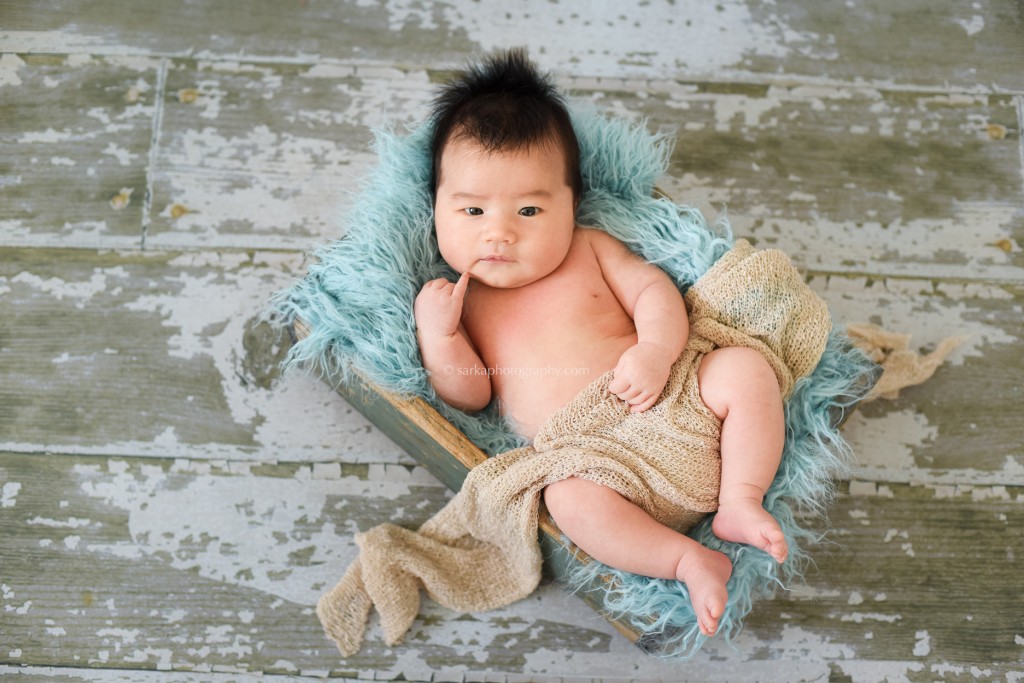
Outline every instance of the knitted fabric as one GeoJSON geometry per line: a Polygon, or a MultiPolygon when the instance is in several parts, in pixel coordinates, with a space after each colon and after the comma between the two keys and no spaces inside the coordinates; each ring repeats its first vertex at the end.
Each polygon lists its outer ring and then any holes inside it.
{"type": "Polygon", "coordinates": [[[865,323],[856,323],[847,325],[847,332],[856,347],[866,353],[869,358],[880,365],[883,372],[866,400],[878,398],[896,399],[901,389],[921,384],[931,377],[946,358],[963,340],[957,336],[943,339],[931,353],[919,354],[909,348],[911,335],[887,331],[877,325],[865,323]]]}
{"type": "Polygon", "coordinates": [[[355,653],[361,645],[369,609],[377,607],[387,644],[399,643],[418,613],[420,588],[438,603],[457,611],[475,612],[505,605],[531,594],[541,578],[542,558],[538,542],[538,510],[542,489],[572,475],[612,488],[666,526],[685,532],[717,506],[720,477],[720,422],[701,401],[696,372],[704,355],[718,346],[746,346],[759,350],[773,367],[784,395],[790,395],[795,381],[817,366],[832,328],[826,305],[807,287],[781,251],[756,251],[742,239],[687,292],[686,300],[691,313],[691,337],[656,405],[643,413],[631,414],[627,405],[606,391],[612,374],[607,372],[551,417],[539,431],[533,445],[510,451],[484,462],[470,472],[460,492],[416,533],[387,523],[355,537],[361,554],[336,587],[322,597],[317,610],[325,629],[346,657],[355,653]]]}

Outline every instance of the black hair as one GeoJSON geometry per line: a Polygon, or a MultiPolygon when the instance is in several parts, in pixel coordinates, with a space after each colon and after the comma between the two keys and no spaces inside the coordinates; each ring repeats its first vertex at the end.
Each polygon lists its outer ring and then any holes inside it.
{"type": "Polygon", "coordinates": [[[441,158],[446,145],[453,139],[471,139],[488,152],[509,152],[521,150],[549,140],[561,146],[566,162],[566,180],[577,203],[582,194],[583,184],[580,168],[579,144],[563,97],[548,76],[541,74],[521,47],[493,53],[459,73],[441,88],[433,103],[432,190],[435,196],[440,182],[441,158]]]}

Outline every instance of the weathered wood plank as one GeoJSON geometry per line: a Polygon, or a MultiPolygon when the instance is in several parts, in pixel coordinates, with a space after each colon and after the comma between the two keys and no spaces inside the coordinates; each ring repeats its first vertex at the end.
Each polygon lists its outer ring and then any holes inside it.
{"type": "MultiPolygon", "coordinates": [[[[0,665],[0,676],[5,682],[16,683],[213,683],[263,683],[270,680],[274,683],[311,683],[324,680],[321,676],[298,676],[276,675],[272,678],[265,677],[260,674],[216,673],[153,671],[96,669],[61,667],[32,667],[0,665]]],[[[356,683],[360,679],[344,677],[331,679],[337,683],[356,683]]]]}
{"type": "Polygon", "coordinates": [[[456,616],[428,601],[404,644],[386,649],[373,621],[364,650],[343,662],[320,631],[311,605],[355,555],[352,534],[384,520],[415,527],[444,503],[448,492],[420,467],[361,465],[269,465],[130,458],[50,457],[0,454],[0,531],[7,540],[0,559],[1,617],[7,648],[0,648],[0,664],[54,666],[70,663],[113,670],[242,671],[287,674],[333,673],[358,678],[445,680],[456,671],[475,681],[494,674],[522,675],[522,680],[601,679],[724,681],[763,664],[764,680],[812,680],[830,675],[865,681],[864,671],[918,680],[913,674],[982,665],[990,675],[1024,671],[1019,614],[1024,613],[1024,596],[1015,590],[1024,543],[1024,490],[1018,487],[905,486],[854,482],[833,508],[830,544],[815,548],[807,586],[758,603],[735,648],[713,642],[689,664],[667,663],[642,654],[557,585],[547,585],[526,601],[484,615],[456,616]]]}
{"type": "Polygon", "coordinates": [[[0,360],[3,364],[0,404],[0,448],[29,452],[64,452],[274,460],[409,462],[401,450],[316,379],[298,374],[278,377],[286,341],[256,321],[271,292],[290,283],[303,267],[299,255],[263,252],[184,253],[98,252],[83,250],[0,249],[0,360]]]}
{"type": "Polygon", "coordinates": [[[847,675],[865,671],[864,659],[919,662],[926,673],[937,674],[936,655],[955,673],[957,666],[981,665],[980,679],[1001,680],[1000,673],[1024,673],[1024,594],[1020,590],[1020,558],[1024,543],[1021,527],[1024,511],[1024,491],[1020,487],[914,486],[853,482],[849,493],[841,497],[831,513],[834,528],[829,537],[836,545],[822,547],[814,556],[815,566],[808,572],[808,586],[759,605],[753,612],[749,630],[757,635],[774,628],[776,647],[799,649],[813,643],[852,663],[836,667],[847,675]]]}
{"type": "Polygon", "coordinates": [[[670,86],[663,84],[642,85],[580,79],[576,85],[601,109],[634,119],[646,118],[649,128],[673,131],[676,143],[668,176],[658,184],[678,201],[697,205],[711,215],[723,207],[736,231],[764,245],[787,250],[803,268],[821,271],[1023,281],[1024,275],[1024,187],[1018,101],[1006,95],[954,95],[854,87],[734,87],[712,83],[670,86]]]}
{"type": "MultiPolygon", "coordinates": [[[[1010,96],[894,92],[870,88],[766,87],[720,88],[713,84],[630,83],[612,80],[572,79],[566,85],[601,109],[634,118],[647,117],[650,127],[677,130],[678,144],[664,188],[678,200],[698,204],[711,215],[725,206],[737,232],[793,253],[800,266],[820,271],[1024,280],[1024,189],[1017,102],[1010,96]]],[[[313,238],[331,239],[342,231],[340,203],[376,161],[367,148],[369,126],[420,118],[432,91],[427,72],[420,70],[323,74],[320,68],[180,63],[171,73],[156,175],[156,213],[146,244],[180,246],[196,244],[306,248],[313,238]],[[196,99],[182,103],[180,93],[193,93],[196,99]]]]}
{"type": "MultiPolygon", "coordinates": [[[[384,437],[317,380],[297,374],[280,379],[277,368],[285,343],[252,323],[272,291],[302,273],[298,256],[262,253],[156,254],[8,249],[0,257],[0,316],[7,321],[0,336],[6,378],[0,387],[0,442],[8,449],[197,457],[197,448],[208,457],[327,461],[406,460],[399,447],[384,437]]],[[[1017,410],[1021,382],[1008,368],[1018,367],[1018,346],[1024,334],[1020,287],[883,278],[811,277],[811,285],[825,297],[838,321],[869,321],[914,335],[914,342],[927,347],[952,334],[966,337],[961,347],[925,386],[908,390],[901,399],[864,406],[846,429],[860,460],[859,476],[881,480],[1024,485],[1024,456],[1020,449],[1017,410]]]]}
{"type": "Polygon", "coordinates": [[[141,243],[148,186],[146,171],[153,132],[159,60],[135,57],[44,56],[5,54],[0,57],[0,237],[0,244],[59,244],[71,246],[137,247],[141,243]]]}
{"type": "MultiPolygon", "coordinates": [[[[725,206],[738,233],[787,250],[805,268],[822,271],[1024,281],[1024,189],[1018,103],[1010,96],[895,92],[873,88],[729,86],[575,78],[566,85],[603,110],[633,118],[648,117],[650,126],[675,129],[679,139],[669,176],[660,184],[677,200],[696,204],[712,215],[725,206]]],[[[110,201],[125,185],[102,193],[95,210],[127,221],[122,229],[137,237],[144,221],[147,247],[304,248],[342,233],[341,215],[361,176],[377,162],[368,147],[371,127],[422,117],[432,91],[428,71],[175,60],[169,64],[163,94],[148,91],[133,158],[137,174],[147,172],[152,194],[150,211],[142,215],[146,178],[125,211],[111,208],[110,201]],[[151,118],[158,96],[161,122],[157,147],[149,147],[151,118]]],[[[13,217],[1,223],[0,239],[12,244],[45,244],[56,236],[54,225],[86,227],[85,231],[65,227],[57,234],[73,243],[93,244],[108,224],[51,213],[82,210],[76,203],[51,202],[55,180],[81,193],[98,192],[88,174],[50,175],[47,169],[32,176],[6,170],[11,187],[0,186],[0,193],[27,198],[9,205],[34,218],[13,217]]],[[[74,87],[63,88],[72,110],[76,87],[87,87],[91,71],[71,69],[58,64],[74,87]]],[[[135,86],[125,83],[104,93],[107,104],[135,86]]],[[[21,145],[19,155],[38,155],[38,149],[21,145]]],[[[89,146],[82,154],[101,152],[89,146]]]]}
{"type": "Polygon", "coordinates": [[[264,0],[248,3],[244,13],[208,0],[178,7],[150,0],[127,12],[113,0],[81,5],[62,0],[29,3],[4,2],[1,38],[18,51],[171,54],[309,61],[370,60],[398,64],[458,64],[474,53],[508,45],[510,40],[527,46],[549,66],[594,76],[711,79],[722,81],[833,81],[907,84],[978,91],[1024,91],[1022,30],[1024,21],[1014,0],[963,3],[945,0],[850,4],[835,0],[821,2],[726,0],[714,3],[638,3],[619,9],[537,0],[510,5],[500,0],[440,0],[426,4],[345,2],[284,4],[264,0]]]}
{"type": "MultiPolygon", "coordinates": [[[[373,669],[416,681],[463,668],[514,673],[551,648],[598,656],[608,665],[615,654],[630,653],[629,646],[616,635],[584,605],[552,585],[516,605],[478,617],[458,616],[429,603],[403,647],[385,648],[375,627],[363,652],[343,663],[323,634],[313,612],[314,600],[339,577],[356,554],[352,534],[388,520],[416,527],[443,504],[450,493],[421,467],[366,465],[279,466],[144,459],[53,458],[5,454],[0,459],[5,504],[0,510],[0,529],[7,540],[2,558],[3,628],[7,642],[18,644],[19,655],[0,652],[4,662],[54,666],[71,661],[108,668],[166,668],[221,667],[278,673],[333,670],[354,676],[373,669]]],[[[633,651],[632,663],[644,662],[644,654],[633,651]]],[[[628,674],[616,664],[606,672],[628,674]]]]}
{"type": "Polygon", "coordinates": [[[948,336],[960,336],[963,341],[926,384],[904,390],[900,398],[863,404],[851,417],[844,430],[857,458],[856,476],[870,480],[946,484],[1024,485],[1024,453],[1021,442],[1020,406],[1022,387],[1020,346],[1024,335],[1024,292],[1018,284],[991,284],[892,278],[810,277],[810,285],[827,300],[835,320],[842,322],[872,322],[890,330],[912,334],[912,344],[926,351],[948,336]]]}
{"type": "Polygon", "coordinates": [[[371,129],[422,111],[432,88],[424,71],[405,73],[392,70],[352,67],[268,65],[175,60],[168,72],[159,151],[155,163],[153,224],[147,234],[147,246],[230,246],[308,249],[315,241],[340,234],[337,213],[375,158],[369,148],[371,129]]]}
{"type": "Polygon", "coordinates": [[[1024,474],[1019,422],[1024,223],[1022,20],[1016,0],[873,3],[726,0],[718,3],[657,3],[585,13],[569,2],[295,3],[256,2],[245,5],[139,3],[0,0],[0,179],[0,246],[137,247],[148,227],[146,246],[172,250],[162,254],[0,248],[0,450],[0,481],[0,677],[5,680],[170,681],[308,680],[332,673],[351,679],[570,681],[1024,680],[1024,633],[1019,585],[1024,474]],[[858,455],[857,481],[832,509],[834,546],[816,549],[807,587],[758,604],[735,651],[717,643],[686,665],[666,665],[641,655],[575,599],[551,585],[507,612],[458,618],[429,603],[407,644],[394,650],[371,644],[359,659],[342,663],[317,626],[311,602],[351,558],[353,531],[381,520],[416,525],[447,498],[444,489],[316,379],[275,375],[281,346],[251,322],[269,293],[303,270],[299,256],[246,251],[262,247],[300,249],[337,235],[332,215],[374,160],[365,146],[372,124],[420,117],[431,79],[476,51],[508,44],[510,34],[598,109],[678,128],[680,138],[666,189],[678,199],[727,210],[739,233],[791,252],[841,320],[872,320],[929,345],[950,334],[968,335],[964,344],[926,385],[860,409],[845,430],[858,455]],[[212,245],[241,247],[239,252],[176,253],[212,245]]]}

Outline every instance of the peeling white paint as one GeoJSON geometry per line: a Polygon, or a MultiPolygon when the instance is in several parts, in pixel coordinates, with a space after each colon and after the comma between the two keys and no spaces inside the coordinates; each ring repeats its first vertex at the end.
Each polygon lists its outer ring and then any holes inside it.
{"type": "Polygon", "coordinates": [[[174,656],[174,652],[168,648],[159,648],[147,647],[143,649],[137,649],[123,657],[122,662],[142,664],[155,660],[154,665],[158,670],[169,670],[172,666],[172,660],[174,656]]]}
{"type": "Polygon", "coordinates": [[[26,520],[25,523],[29,525],[38,525],[53,528],[68,528],[72,529],[79,528],[92,524],[91,520],[79,518],[71,517],[65,520],[59,520],[41,517],[37,516],[26,520]]]}
{"type": "Polygon", "coordinates": [[[97,636],[103,639],[104,644],[113,644],[115,654],[120,652],[123,646],[134,644],[141,632],[137,629],[111,628],[99,629],[96,633],[97,636]]]}
{"type": "Polygon", "coordinates": [[[123,267],[118,266],[110,269],[95,269],[87,282],[80,280],[70,282],[57,277],[43,278],[28,271],[23,271],[11,278],[10,282],[24,285],[49,295],[58,300],[71,299],[83,303],[97,295],[108,291],[111,287],[109,278],[122,278],[128,275],[123,267]]]}
{"type": "Polygon", "coordinates": [[[17,496],[22,487],[22,483],[9,481],[4,483],[0,490],[0,508],[13,508],[16,504],[17,496]]]}
{"type": "MultiPolygon", "coordinates": [[[[631,5],[628,12],[585,12],[573,3],[532,0],[511,5],[501,0],[482,0],[471,5],[438,3],[450,30],[463,32],[486,51],[509,45],[509,31],[515,31],[515,44],[528,47],[533,57],[546,67],[563,69],[577,62],[586,63],[586,73],[594,76],[619,77],[640,74],[676,78],[680,72],[692,78],[717,76],[725,68],[743,69],[745,59],[752,56],[781,58],[794,52],[794,47],[815,46],[817,59],[835,57],[820,49],[821,37],[802,34],[778,19],[771,23],[754,21],[747,4],[741,0],[688,4],[684,14],[671,4],[645,3],[631,5]],[[567,33],[586,36],[586,41],[565,40],[567,33]],[[669,51],[656,46],[673,46],[669,51]]],[[[423,11],[411,12],[420,3],[392,2],[387,5],[391,16],[406,22],[411,17],[429,17],[436,3],[427,1],[423,11]]]]}
{"type": "Polygon", "coordinates": [[[938,428],[930,424],[925,416],[911,408],[897,411],[891,411],[880,417],[866,418],[861,410],[853,413],[844,427],[844,433],[854,452],[858,472],[875,479],[901,481],[915,469],[916,465],[913,455],[913,449],[934,440],[938,433],[938,428]]]}
{"type": "MultiPolygon", "coordinates": [[[[1005,486],[998,485],[996,486],[982,486],[970,487],[971,500],[974,502],[1001,501],[1009,502],[1014,500],[1005,486]]],[[[1018,495],[1018,500],[1022,497],[1018,495]]]]}
{"type": "MultiPolygon", "coordinates": [[[[341,400],[327,385],[312,377],[293,372],[277,380],[271,390],[238,381],[244,374],[245,351],[241,346],[246,324],[261,312],[272,292],[291,283],[292,274],[302,271],[302,256],[293,254],[222,252],[190,252],[170,260],[171,274],[158,294],[143,294],[124,305],[126,309],[143,313],[154,312],[161,314],[164,326],[174,331],[167,338],[167,352],[171,357],[191,360],[200,357],[212,358],[232,420],[237,424],[251,425],[256,442],[262,445],[264,457],[278,457],[281,453],[302,454],[306,457],[335,458],[343,449],[374,457],[407,462],[408,458],[380,432],[367,429],[368,422],[341,400]]],[[[142,452],[192,455],[194,450],[169,428],[150,443],[138,445],[142,452]]],[[[221,450],[221,457],[239,458],[238,451],[221,450]]],[[[203,448],[210,458],[218,457],[217,451],[203,448]]]]}
{"type": "Polygon", "coordinates": [[[854,683],[910,683],[919,680],[919,674],[925,669],[925,665],[917,662],[881,661],[862,661],[840,661],[834,662],[840,671],[854,683]]]}
{"type": "MultiPolygon", "coordinates": [[[[406,485],[383,481],[270,479],[247,476],[198,476],[182,489],[166,488],[167,475],[159,468],[151,468],[146,475],[123,472],[101,481],[86,480],[81,487],[85,493],[129,512],[128,527],[135,545],[144,555],[171,558],[170,565],[183,571],[197,568],[201,576],[266,592],[299,604],[313,605],[324,588],[334,583],[355,554],[351,529],[337,530],[331,522],[322,522],[314,533],[296,536],[293,531],[301,520],[321,518],[328,498],[353,487],[378,500],[410,493],[406,485]],[[294,552],[305,558],[302,565],[295,565],[294,552]]],[[[117,546],[89,545],[88,552],[116,552],[117,546]]]]}
{"type": "Polygon", "coordinates": [[[23,84],[18,72],[21,68],[25,66],[25,62],[15,54],[5,53],[0,56],[0,88],[7,86],[17,87],[23,84]]]}
{"type": "MultiPolygon", "coordinates": [[[[742,214],[729,215],[737,234],[765,240],[764,244],[787,251],[802,269],[834,272],[870,272],[880,276],[887,274],[915,277],[976,280],[981,272],[988,281],[1021,282],[1024,278],[1020,268],[1014,265],[1013,256],[994,245],[1014,233],[1019,207],[1011,203],[999,204],[992,202],[956,202],[952,216],[940,218],[899,219],[885,225],[866,216],[864,220],[856,223],[817,218],[812,221],[776,216],[777,207],[753,207],[742,214]],[[936,254],[956,254],[962,263],[936,263],[936,254]]],[[[722,202],[729,197],[723,195],[709,200],[722,202]]]]}
{"type": "Polygon", "coordinates": [[[312,66],[300,74],[300,78],[324,78],[334,80],[350,78],[356,74],[356,68],[352,66],[328,63],[319,63],[312,66]]]}
{"type": "Polygon", "coordinates": [[[984,30],[986,24],[983,16],[979,15],[974,15],[969,19],[955,19],[954,21],[964,29],[968,36],[972,37],[983,30],[984,30]]]}
{"type": "Polygon", "coordinates": [[[884,537],[883,542],[887,543],[892,541],[893,539],[898,538],[905,539],[909,538],[908,532],[904,530],[889,529],[884,537]]]}
{"type": "MultiPolygon", "coordinates": [[[[971,299],[1011,301],[1014,295],[998,284],[941,282],[935,285],[931,280],[893,278],[876,280],[869,286],[864,278],[831,277],[827,280],[817,277],[811,279],[811,286],[827,301],[834,316],[841,321],[861,321],[878,320],[883,328],[912,335],[912,345],[935,344],[950,336],[960,337],[964,341],[944,361],[951,365],[961,365],[966,357],[984,357],[986,347],[1019,344],[1022,340],[1009,334],[1003,328],[983,321],[987,317],[972,303],[971,299]]],[[[1024,310],[1015,305],[1011,310],[1024,310]]]]}
{"type": "Polygon", "coordinates": [[[289,243],[280,239],[291,230],[300,233],[306,248],[313,236],[339,236],[334,219],[340,203],[340,188],[353,187],[358,172],[367,170],[375,159],[368,151],[354,152],[325,139],[274,133],[265,127],[258,127],[241,136],[226,138],[213,130],[187,131],[167,145],[163,153],[169,167],[164,176],[170,187],[170,202],[159,215],[168,220],[173,231],[159,230],[149,237],[154,243],[172,245],[178,243],[194,245],[197,237],[211,246],[228,245],[233,238],[239,245],[260,246],[251,241],[251,233],[267,235],[269,247],[289,243]],[[245,237],[232,236],[231,231],[218,229],[223,221],[246,224],[245,237]],[[173,204],[187,207],[188,212],[175,219],[170,211],[173,204]],[[199,166],[214,171],[197,175],[195,171],[199,166]]]}
{"type": "Polygon", "coordinates": [[[927,630],[915,631],[916,640],[913,650],[913,656],[922,657],[928,656],[931,652],[930,637],[927,630]]]}
{"type": "Polygon", "coordinates": [[[36,52],[66,54],[72,55],[76,53],[88,53],[104,45],[107,41],[99,36],[87,36],[76,29],[71,31],[60,30],[44,31],[0,31],[0,37],[3,41],[5,49],[13,53],[31,53],[36,52]]]}
{"type": "Polygon", "coordinates": [[[774,127],[777,120],[764,121],[764,115],[784,105],[783,100],[769,92],[768,96],[760,97],[751,97],[743,95],[730,95],[724,94],[716,95],[713,101],[715,120],[715,129],[720,132],[727,132],[734,131],[737,127],[735,119],[742,116],[742,123],[738,129],[757,127],[774,127]]]}
{"type": "Polygon", "coordinates": [[[139,159],[141,155],[133,153],[128,149],[120,146],[115,143],[111,142],[99,153],[114,157],[121,166],[131,166],[135,160],[139,159]]]}
{"type": "Polygon", "coordinates": [[[56,143],[67,142],[73,139],[74,135],[69,132],[59,132],[49,126],[45,131],[23,133],[17,140],[18,143],[23,144],[56,143]]]}

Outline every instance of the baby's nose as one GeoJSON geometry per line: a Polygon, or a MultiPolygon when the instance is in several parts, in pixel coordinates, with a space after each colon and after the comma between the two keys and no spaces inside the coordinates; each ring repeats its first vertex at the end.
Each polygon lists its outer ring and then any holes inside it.
{"type": "Polygon", "coordinates": [[[502,242],[511,243],[515,241],[515,232],[508,220],[498,217],[494,217],[488,224],[485,233],[485,239],[489,242],[502,242]]]}

